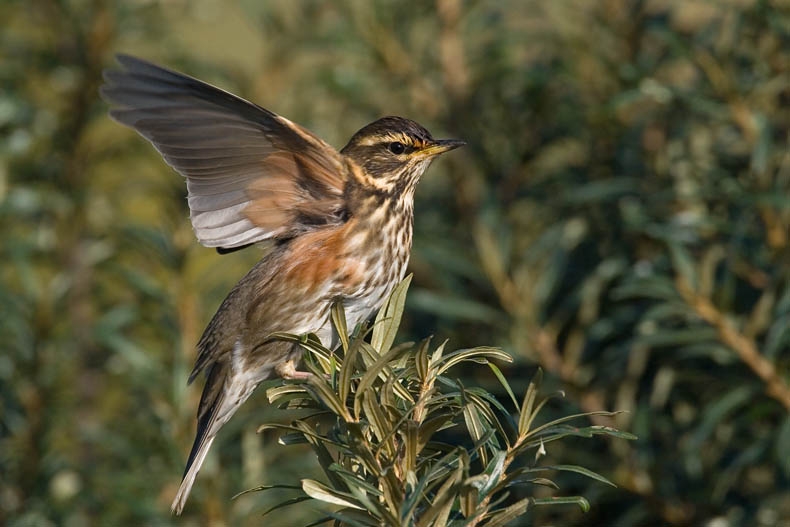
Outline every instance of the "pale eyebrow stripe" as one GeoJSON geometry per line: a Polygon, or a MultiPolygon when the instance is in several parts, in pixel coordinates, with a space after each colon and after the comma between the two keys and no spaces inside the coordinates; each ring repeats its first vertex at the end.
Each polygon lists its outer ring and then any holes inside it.
{"type": "Polygon", "coordinates": [[[385,142],[391,142],[395,141],[400,142],[406,145],[414,146],[416,144],[413,138],[405,134],[394,134],[388,133],[388,134],[377,136],[367,137],[362,140],[358,144],[362,146],[371,146],[385,142]]]}

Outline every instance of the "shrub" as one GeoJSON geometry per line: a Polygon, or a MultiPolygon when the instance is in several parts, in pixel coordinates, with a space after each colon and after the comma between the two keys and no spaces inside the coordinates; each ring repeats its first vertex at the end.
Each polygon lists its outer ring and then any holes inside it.
{"type": "Polygon", "coordinates": [[[336,525],[467,526],[500,526],[526,513],[531,505],[576,504],[586,511],[590,507],[584,496],[538,497],[529,492],[530,485],[560,489],[550,478],[554,471],[572,471],[612,485],[605,477],[578,466],[540,464],[548,444],[568,436],[590,437],[601,434],[633,440],[634,436],[603,426],[574,427],[568,424],[591,414],[571,415],[539,425],[537,417],[548,399],[562,395],[562,391],[540,399],[541,370],[536,373],[521,403],[517,400],[504,374],[491,360],[510,362],[510,356],[497,348],[483,347],[446,352],[447,341],[433,348],[430,337],[417,344],[407,343],[393,346],[400,321],[410,277],[406,277],[380,312],[370,332],[364,328],[349,337],[342,309],[335,305],[331,315],[341,343],[342,356],[324,347],[313,337],[278,334],[273,337],[296,342],[304,348],[306,366],[313,375],[308,383],[283,385],[267,390],[268,399],[286,409],[308,410],[307,416],[293,421],[290,425],[266,424],[259,429],[279,429],[283,434],[279,441],[285,445],[308,443],[315,452],[327,482],[303,478],[300,485],[261,486],[247,492],[285,487],[299,494],[270,508],[267,513],[288,505],[312,499],[333,507],[313,526],[334,519],[336,525]],[[456,365],[471,362],[489,366],[509,395],[514,412],[484,389],[467,387],[449,374],[456,365]]]}

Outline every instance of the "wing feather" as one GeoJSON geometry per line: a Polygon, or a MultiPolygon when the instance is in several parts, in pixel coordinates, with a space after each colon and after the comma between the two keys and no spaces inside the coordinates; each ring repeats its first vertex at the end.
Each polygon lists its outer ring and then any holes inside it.
{"type": "Polygon", "coordinates": [[[206,246],[227,249],[239,247],[267,239],[289,237],[322,224],[341,222],[343,201],[342,196],[346,178],[346,165],[337,151],[307,130],[269,111],[204,82],[127,55],[120,55],[116,58],[124,69],[104,71],[105,84],[101,89],[102,96],[115,107],[109,113],[115,120],[134,129],[153,144],[168,164],[186,178],[191,221],[198,240],[206,246]]]}

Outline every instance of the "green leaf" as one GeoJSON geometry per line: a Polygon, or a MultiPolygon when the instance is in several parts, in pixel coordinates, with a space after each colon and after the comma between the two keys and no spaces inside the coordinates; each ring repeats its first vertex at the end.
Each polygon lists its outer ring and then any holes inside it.
{"type": "Polygon", "coordinates": [[[495,375],[508,394],[516,409],[519,409],[519,404],[511,387],[501,371],[494,363],[489,362],[488,365],[495,375]]]}
{"type": "Polygon", "coordinates": [[[447,339],[441,343],[434,351],[431,356],[430,362],[429,363],[432,368],[436,365],[440,363],[443,357],[444,349],[449,340],[447,339]]]}
{"type": "Polygon", "coordinates": [[[400,323],[404,307],[407,291],[412,278],[412,274],[408,274],[395,288],[388,299],[379,311],[374,324],[371,340],[371,344],[376,351],[380,354],[384,354],[389,351],[395,339],[400,323]]]}
{"type": "Polygon", "coordinates": [[[502,527],[512,520],[525,514],[530,503],[530,498],[525,498],[513,504],[486,517],[485,521],[482,525],[486,527],[502,527]]]}
{"type": "Polygon", "coordinates": [[[238,493],[231,498],[232,501],[239,497],[246,494],[255,492],[259,492],[274,489],[300,490],[302,486],[288,485],[281,484],[279,485],[263,485],[248,489],[238,493]]]}
{"type": "MultiPolygon", "coordinates": [[[[380,489],[364,479],[364,474],[359,472],[355,473],[343,467],[337,463],[333,463],[329,468],[331,471],[344,481],[345,486],[352,492],[356,489],[364,496],[370,494],[376,498],[380,498],[382,494],[380,489]]],[[[355,497],[360,498],[355,493],[355,497]]]]}
{"type": "Polygon", "coordinates": [[[261,433],[263,431],[272,429],[284,431],[288,433],[302,433],[309,442],[318,441],[336,446],[342,446],[338,443],[334,442],[329,439],[322,436],[314,431],[305,423],[297,419],[292,426],[288,425],[273,423],[268,423],[260,425],[257,429],[257,433],[261,433]]]}
{"type": "Polygon", "coordinates": [[[309,383],[304,386],[314,399],[322,403],[332,412],[346,421],[351,421],[352,417],[349,412],[344,401],[341,401],[340,397],[331,387],[325,379],[318,374],[315,374],[309,378],[309,383]]]}
{"type": "Polygon", "coordinates": [[[332,370],[331,366],[333,357],[333,353],[321,344],[320,340],[313,334],[303,335],[296,335],[280,332],[276,332],[267,336],[267,341],[273,340],[289,342],[297,344],[308,352],[310,356],[316,359],[323,370],[323,373],[330,374],[332,370]]]}
{"type": "MultiPolygon", "coordinates": [[[[519,445],[514,451],[519,454],[524,450],[544,445],[570,436],[575,437],[590,438],[596,435],[604,435],[611,436],[612,434],[604,427],[591,426],[587,427],[577,427],[561,424],[544,429],[537,433],[529,435],[534,438],[519,445]]],[[[631,434],[621,433],[624,439],[632,440],[637,438],[631,434]]]]}
{"type": "Polygon", "coordinates": [[[504,467],[507,455],[505,451],[500,450],[495,452],[485,471],[488,477],[486,482],[479,492],[479,495],[481,499],[486,497],[492,489],[496,487],[503,475],[504,467]]]}
{"type": "Polygon", "coordinates": [[[500,434],[508,446],[510,445],[510,434],[504,428],[501,423],[500,419],[504,419],[511,430],[517,430],[517,424],[514,420],[512,414],[490,393],[484,390],[473,389],[475,396],[484,401],[490,406],[499,411],[498,418],[494,423],[500,430],[500,434]]]}
{"type": "Polygon", "coordinates": [[[449,412],[434,415],[421,423],[419,430],[418,439],[419,441],[418,446],[419,450],[422,450],[438,431],[442,430],[449,427],[455,426],[453,419],[456,413],[447,411],[449,412]]]}
{"type": "Polygon", "coordinates": [[[599,416],[604,416],[613,417],[621,412],[595,411],[593,412],[589,412],[574,414],[560,418],[540,426],[530,431],[528,435],[533,436],[549,428],[554,427],[560,424],[584,417],[599,416]]]}
{"type": "Polygon", "coordinates": [[[354,406],[355,415],[359,416],[360,409],[359,398],[364,394],[370,390],[376,379],[380,377],[385,380],[394,376],[389,368],[390,363],[398,358],[402,354],[409,350],[398,346],[389,350],[386,354],[379,356],[377,361],[367,369],[364,373],[358,384],[355,397],[354,406]]]}
{"type": "Polygon", "coordinates": [[[638,440],[638,436],[627,432],[621,431],[617,429],[611,427],[598,425],[595,425],[590,427],[594,432],[595,435],[606,435],[612,437],[629,440],[638,440]]]}
{"type": "Polygon", "coordinates": [[[297,444],[304,444],[308,442],[304,435],[300,433],[292,433],[290,434],[285,434],[280,436],[278,440],[279,444],[286,446],[297,444]]]}
{"type": "MultiPolygon", "coordinates": [[[[459,462],[455,470],[446,478],[434,496],[430,506],[420,518],[418,522],[418,527],[428,526],[435,527],[442,527],[446,526],[456,498],[459,486],[462,480],[464,471],[464,467],[463,463],[459,462]]],[[[431,475],[430,471],[425,477],[429,479],[431,475]]]]}
{"type": "MultiPolygon", "coordinates": [[[[391,445],[384,439],[391,436],[392,429],[389,420],[380,405],[373,392],[367,392],[360,398],[362,408],[373,433],[382,445],[388,447],[391,445]]],[[[387,448],[389,454],[393,453],[391,449],[387,448]]]]}
{"type": "Polygon", "coordinates": [[[302,490],[309,496],[317,500],[336,505],[353,508],[354,509],[364,510],[351,495],[334,490],[314,480],[308,479],[302,479],[302,490]]]}
{"type": "Polygon", "coordinates": [[[273,387],[266,390],[266,395],[269,402],[271,404],[284,397],[294,395],[304,396],[307,392],[307,391],[302,384],[287,384],[285,385],[273,387]]]}
{"type": "Polygon", "coordinates": [[[261,518],[276,510],[312,499],[311,497],[307,496],[298,496],[281,502],[273,506],[261,513],[261,518]]]}
{"type": "Polygon", "coordinates": [[[416,509],[420,504],[424,494],[424,488],[428,482],[427,478],[421,478],[413,487],[411,483],[406,485],[406,490],[405,499],[403,500],[399,516],[400,520],[400,525],[410,525],[416,509]]]}
{"type": "Polygon", "coordinates": [[[387,513],[383,508],[383,503],[380,499],[382,495],[381,491],[364,480],[363,473],[356,475],[344,469],[343,470],[336,464],[329,469],[341,479],[342,479],[348,492],[371,514],[381,516],[387,513]]]}
{"type": "Polygon", "coordinates": [[[469,518],[473,516],[477,510],[478,505],[477,492],[477,488],[472,485],[463,485],[460,490],[459,501],[460,508],[462,513],[465,518],[469,518]]]}
{"type": "Polygon", "coordinates": [[[584,497],[578,496],[574,496],[572,497],[560,497],[538,498],[532,498],[531,500],[534,505],[558,505],[565,504],[578,505],[585,513],[589,511],[590,507],[589,502],[584,497]]]}
{"type": "Polygon", "coordinates": [[[401,436],[402,440],[403,456],[403,467],[408,472],[416,473],[418,460],[418,423],[413,420],[407,420],[401,425],[397,426],[397,430],[402,430],[401,436]]]}
{"type": "Polygon", "coordinates": [[[308,424],[302,421],[296,421],[293,426],[302,431],[316,454],[320,465],[324,473],[333,486],[338,488],[342,488],[343,482],[337,474],[329,468],[334,464],[334,459],[326,445],[341,446],[328,438],[317,435],[308,424]]]}
{"type": "Polygon", "coordinates": [[[431,339],[431,337],[428,337],[419,344],[414,360],[417,376],[422,383],[425,383],[428,379],[430,363],[428,355],[431,339]]]}
{"type": "Polygon", "coordinates": [[[491,347],[482,347],[458,350],[445,356],[435,365],[436,369],[435,375],[441,375],[456,364],[467,361],[478,362],[476,363],[487,364],[489,359],[496,359],[505,362],[512,362],[513,358],[508,354],[500,349],[491,347]]]}
{"type": "Polygon", "coordinates": [[[553,470],[577,473],[606,484],[613,487],[617,487],[614,483],[597,473],[583,467],[574,465],[553,465],[551,466],[541,467],[547,470],[553,470]]]}
{"type": "Polygon", "coordinates": [[[486,401],[470,390],[466,390],[466,397],[475,405],[477,409],[484,418],[487,424],[495,427],[499,436],[506,439],[507,434],[496,415],[486,403],[486,401]]]}
{"type": "Polygon", "coordinates": [[[345,348],[345,355],[343,359],[343,364],[338,377],[338,385],[337,387],[339,399],[345,404],[351,391],[352,378],[356,369],[356,362],[359,352],[360,340],[355,340],[353,343],[345,348]]]}
{"type": "Polygon", "coordinates": [[[537,485],[544,486],[551,488],[558,491],[560,487],[554,482],[552,480],[545,478],[531,478],[524,481],[537,485]]]}
{"type": "MultiPolygon", "coordinates": [[[[486,434],[490,429],[481,417],[480,417],[478,408],[473,403],[468,403],[463,406],[463,415],[465,423],[471,437],[475,443],[478,443],[486,434]]],[[[486,451],[482,444],[477,449],[478,453],[482,459],[483,463],[487,463],[487,456],[486,451]]]]}
{"type": "Polygon", "coordinates": [[[336,330],[338,337],[341,342],[343,350],[347,353],[349,348],[348,331],[344,307],[342,301],[337,301],[332,304],[330,313],[333,325],[336,330]]]}
{"type": "Polygon", "coordinates": [[[542,369],[538,368],[528,387],[522,404],[518,422],[518,432],[520,437],[525,437],[528,433],[535,416],[533,412],[535,401],[537,397],[538,391],[542,382],[542,369]]]}

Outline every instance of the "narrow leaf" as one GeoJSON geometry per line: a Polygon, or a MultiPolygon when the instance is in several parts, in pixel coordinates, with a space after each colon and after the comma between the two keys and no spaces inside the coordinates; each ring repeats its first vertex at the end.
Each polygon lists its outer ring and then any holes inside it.
{"type": "Polygon", "coordinates": [[[356,366],[356,362],[359,350],[359,340],[355,340],[352,344],[345,349],[345,355],[343,359],[343,364],[338,379],[338,386],[339,398],[344,404],[348,401],[348,396],[351,390],[352,377],[357,368],[356,366]]]}
{"type": "Polygon", "coordinates": [[[327,384],[326,380],[314,374],[310,379],[308,385],[305,385],[305,389],[310,392],[312,397],[318,401],[322,402],[326,407],[338,416],[343,418],[347,422],[353,420],[349,413],[344,401],[341,401],[339,397],[331,387],[327,384]]]}
{"type": "Polygon", "coordinates": [[[530,498],[525,498],[487,517],[486,521],[482,524],[486,527],[500,527],[505,525],[514,519],[523,515],[528,509],[530,498]]]}
{"type": "Polygon", "coordinates": [[[249,493],[265,491],[265,490],[278,489],[296,490],[300,490],[302,488],[300,486],[290,485],[286,485],[283,484],[279,485],[263,485],[248,489],[238,493],[231,498],[231,500],[234,500],[241,496],[249,493]]]}
{"type": "Polygon", "coordinates": [[[499,367],[492,363],[488,363],[489,368],[491,369],[501,384],[505,389],[514,405],[517,410],[519,408],[519,404],[512,389],[499,367]]]}
{"type": "Polygon", "coordinates": [[[487,347],[478,347],[476,348],[459,350],[443,357],[440,362],[442,366],[437,366],[436,375],[441,375],[446,371],[458,363],[468,361],[487,364],[488,359],[496,359],[505,362],[512,362],[513,358],[505,352],[497,348],[487,347]]]}
{"type": "Polygon", "coordinates": [[[494,453],[494,455],[486,468],[485,473],[489,476],[485,485],[480,489],[479,494],[481,499],[486,497],[489,493],[499,482],[503,474],[505,461],[506,461],[506,452],[500,450],[494,453]]]}
{"type": "Polygon", "coordinates": [[[534,375],[532,380],[529,385],[522,404],[518,424],[518,430],[519,436],[523,437],[527,435],[528,432],[534,417],[533,410],[539,388],[542,382],[542,369],[539,368],[534,375]]]}
{"type": "Polygon", "coordinates": [[[303,396],[307,394],[307,392],[303,386],[299,384],[285,384],[287,385],[273,387],[266,390],[266,394],[269,404],[276,402],[280,398],[290,395],[299,395],[303,396]]]}
{"type": "Polygon", "coordinates": [[[263,517],[276,510],[295,504],[312,499],[311,497],[307,496],[299,496],[281,502],[275,505],[264,511],[260,516],[263,517]]]}
{"type": "Polygon", "coordinates": [[[389,369],[389,363],[396,359],[400,354],[405,353],[408,349],[403,349],[399,346],[392,349],[382,356],[378,357],[378,359],[373,365],[369,366],[367,370],[361,378],[357,387],[354,404],[355,415],[359,416],[359,411],[360,397],[369,390],[380,375],[383,381],[394,376],[390,371],[388,375],[384,375],[389,369]]]}
{"type": "Polygon", "coordinates": [[[349,348],[348,331],[344,307],[342,301],[337,301],[332,304],[330,313],[332,321],[338,335],[338,337],[342,345],[344,352],[347,352],[349,348]]]}
{"type": "Polygon", "coordinates": [[[355,509],[363,510],[363,508],[356,503],[350,495],[333,490],[317,481],[309,479],[302,479],[302,490],[309,496],[317,500],[341,506],[348,507],[355,509]]]}
{"type": "Polygon", "coordinates": [[[429,371],[429,361],[428,352],[431,340],[431,336],[422,341],[418,347],[414,360],[417,376],[421,382],[425,383],[427,379],[429,371]]]}
{"type": "Polygon", "coordinates": [[[565,504],[578,505],[585,513],[589,511],[590,507],[589,502],[584,497],[578,496],[573,496],[571,497],[560,497],[538,498],[532,498],[531,500],[534,505],[552,505],[565,504]]]}
{"type": "Polygon", "coordinates": [[[378,353],[383,354],[389,351],[395,339],[400,323],[405,303],[407,291],[412,278],[412,274],[408,274],[395,288],[386,302],[379,312],[376,318],[371,339],[371,343],[373,347],[378,353]]]}
{"type": "Polygon", "coordinates": [[[551,466],[541,467],[548,470],[553,470],[578,473],[616,488],[617,486],[606,478],[597,473],[583,467],[574,465],[553,465],[551,466]]]}

